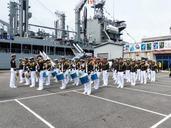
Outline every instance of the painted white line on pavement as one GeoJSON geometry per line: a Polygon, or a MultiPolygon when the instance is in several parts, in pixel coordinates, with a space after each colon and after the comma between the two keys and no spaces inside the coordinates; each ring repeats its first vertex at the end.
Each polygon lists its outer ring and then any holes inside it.
{"type": "Polygon", "coordinates": [[[42,97],[54,95],[58,94],[67,93],[75,91],[83,90],[81,89],[76,89],[74,90],[62,91],[54,93],[43,94],[39,95],[32,96],[17,98],[13,99],[5,100],[0,101],[0,103],[12,102],[13,101],[16,99],[21,100],[29,99],[42,97]]]}
{"type": "Polygon", "coordinates": [[[25,105],[19,101],[20,100],[15,99],[16,102],[23,107],[28,111],[34,115],[36,117],[50,128],[55,128],[55,127],[43,118],[35,112],[25,105]]]}
{"type": "Polygon", "coordinates": [[[163,123],[170,118],[171,118],[171,114],[170,114],[164,118],[149,128],[156,128],[163,123]]]}
{"type": "Polygon", "coordinates": [[[160,93],[158,92],[148,91],[140,89],[128,88],[122,88],[125,90],[129,90],[134,91],[147,93],[152,94],[158,95],[162,96],[171,97],[171,95],[169,94],[160,93]]]}
{"type": "MultiPolygon", "coordinates": [[[[166,94],[152,91],[148,91],[140,89],[138,89],[123,87],[125,88],[121,88],[124,90],[128,90],[132,91],[141,92],[152,94],[164,96],[169,97],[171,97],[171,95],[170,94],[166,94]]],[[[109,85],[109,87],[116,88],[115,86],[109,85]]]]}
{"type": "Polygon", "coordinates": [[[0,103],[3,103],[10,102],[14,101],[14,99],[10,99],[8,100],[4,100],[0,101],[0,103]]]}
{"type": "MultiPolygon", "coordinates": [[[[167,115],[153,111],[146,109],[135,106],[120,102],[113,100],[112,100],[105,98],[93,95],[85,95],[91,97],[105,101],[117,104],[124,106],[125,106],[136,109],[150,113],[165,117],[167,116],[167,115]]],[[[76,91],[72,91],[79,94],[84,95],[83,93],[76,91]]]]}

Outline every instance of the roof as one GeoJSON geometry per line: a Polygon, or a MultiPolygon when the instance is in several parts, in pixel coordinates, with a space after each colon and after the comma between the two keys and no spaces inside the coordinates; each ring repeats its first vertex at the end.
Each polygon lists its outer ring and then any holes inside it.
{"type": "Polygon", "coordinates": [[[171,35],[166,35],[168,36],[160,36],[156,37],[144,38],[143,37],[142,42],[149,42],[158,41],[171,40],[171,35]]]}
{"type": "Polygon", "coordinates": [[[109,42],[105,42],[98,45],[93,48],[97,48],[100,47],[111,44],[112,45],[116,45],[121,46],[125,45],[125,42],[111,42],[107,41],[109,42]]]}

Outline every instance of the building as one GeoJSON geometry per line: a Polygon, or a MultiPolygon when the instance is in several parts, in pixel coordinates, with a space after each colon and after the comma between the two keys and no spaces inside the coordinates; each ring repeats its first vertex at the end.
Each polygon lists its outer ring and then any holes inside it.
{"type": "Polygon", "coordinates": [[[108,43],[104,43],[99,45],[94,48],[94,56],[96,57],[103,58],[107,58],[108,60],[118,58],[123,57],[123,44],[121,43],[116,43],[106,42],[108,43]]]}
{"type": "Polygon", "coordinates": [[[162,66],[162,69],[165,70],[169,68],[171,64],[171,35],[167,35],[169,36],[163,36],[147,38],[143,38],[141,43],[137,43],[127,44],[124,46],[124,58],[140,59],[144,59],[155,60],[156,62],[160,62],[162,66]]]}

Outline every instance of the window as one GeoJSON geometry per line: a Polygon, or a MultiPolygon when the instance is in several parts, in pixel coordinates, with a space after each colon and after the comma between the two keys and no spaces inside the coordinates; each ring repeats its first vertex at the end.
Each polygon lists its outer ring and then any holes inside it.
{"type": "Polygon", "coordinates": [[[64,48],[62,48],[56,47],[55,50],[55,54],[58,55],[64,55],[64,48]]]}
{"type": "Polygon", "coordinates": [[[168,59],[168,56],[166,55],[162,57],[164,58],[162,59],[168,59]]]}
{"type": "Polygon", "coordinates": [[[164,58],[160,55],[156,55],[156,59],[159,60],[157,59],[162,59],[164,58]]]}
{"type": "Polygon", "coordinates": [[[108,53],[98,53],[97,56],[99,58],[108,58],[108,53]]]}
{"type": "Polygon", "coordinates": [[[54,55],[54,47],[50,47],[50,55],[54,55]]]}
{"type": "Polygon", "coordinates": [[[22,47],[22,53],[27,53],[25,54],[31,53],[31,45],[27,44],[23,44],[22,47]]]}
{"type": "Polygon", "coordinates": [[[21,53],[21,44],[17,44],[13,43],[11,45],[11,52],[14,53],[21,53]]]}
{"type": "Polygon", "coordinates": [[[0,52],[2,52],[6,53],[10,52],[10,43],[6,43],[0,42],[0,52]]]}
{"type": "Polygon", "coordinates": [[[32,53],[35,54],[39,54],[40,51],[43,51],[43,48],[45,47],[37,45],[33,45],[32,48],[32,53]]]}
{"type": "Polygon", "coordinates": [[[73,56],[74,55],[71,49],[70,48],[66,48],[66,55],[71,56],[73,56]]]}

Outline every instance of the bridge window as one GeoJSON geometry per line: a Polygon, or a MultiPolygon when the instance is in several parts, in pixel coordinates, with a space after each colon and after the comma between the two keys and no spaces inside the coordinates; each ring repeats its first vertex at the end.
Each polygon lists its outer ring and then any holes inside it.
{"type": "Polygon", "coordinates": [[[31,45],[27,44],[23,44],[22,47],[22,52],[27,54],[30,53],[31,53],[31,45]]]}
{"type": "Polygon", "coordinates": [[[35,54],[39,54],[40,51],[43,51],[44,47],[42,46],[37,45],[33,45],[32,48],[32,53],[35,54]]]}
{"type": "Polygon", "coordinates": [[[64,55],[64,48],[62,48],[56,47],[55,50],[55,54],[58,55],[64,55]]]}
{"type": "Polygon", "coordinates": [[[2,52],[6,53],[10,52],[10,43],[6,43],[0,42],[0,52],[2,52]]]}
{"type": "Polygon", "coordinates": [[[14,53],[21,53],[21,44],[17,44],[13,43],[11,45],[11,52],[14,53]]]}
{"type": "Polygon", "coordinates": [[[54,47],[47,46],[47,54],[50,55],[54,55],[54,47]]]}
{"type": "Polygon", "coordinates": [[[74,55],[71,49],[70,48],[66,48],[66,55],[73,56],[74,55]]]}

